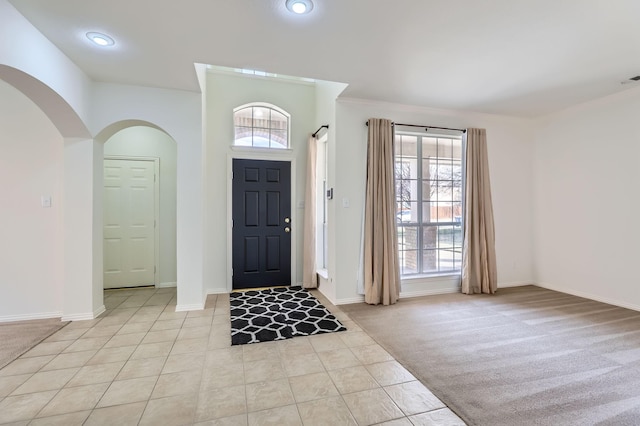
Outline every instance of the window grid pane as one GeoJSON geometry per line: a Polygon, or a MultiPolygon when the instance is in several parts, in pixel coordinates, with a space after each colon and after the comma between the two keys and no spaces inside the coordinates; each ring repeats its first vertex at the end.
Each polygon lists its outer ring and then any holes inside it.
{"type": "Polygon", "coordinates": [[[285,149],[289,147],[288,129],[289,125],[289,120],[288,116],[269,106],[248,106],[234,112],[234,130],[235,128],[234,143],[235,146],[245,146],[261,148],[281,149],[285,149]]]}
{"type": "Polygon", "coordinates": [[[433,274],[459,271],[461,267],[462,247],[462,173],[461,164],[462,144],[459,138],[418,136],[396,133],[394,150],[395,156],[396,200],[400,266],[402,276],[433,274]]]}

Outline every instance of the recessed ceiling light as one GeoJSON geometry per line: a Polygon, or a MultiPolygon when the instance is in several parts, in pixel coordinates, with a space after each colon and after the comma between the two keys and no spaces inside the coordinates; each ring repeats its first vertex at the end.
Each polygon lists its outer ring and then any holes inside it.
{"type": "Polygon", "coordinates": [[[286,0],[286,5],[287,9],[294,13],[299,14],[306,14],[310,12],[313,8],[313,4],[312,0],[286,0]]]}
{"type": "Polygon", "coordinates": [[[89,40],[98,45],[103,47],[115,45],[115,41],[109,36],[101,33],[95,32],[88,32],[86,35],[89,40]]]}

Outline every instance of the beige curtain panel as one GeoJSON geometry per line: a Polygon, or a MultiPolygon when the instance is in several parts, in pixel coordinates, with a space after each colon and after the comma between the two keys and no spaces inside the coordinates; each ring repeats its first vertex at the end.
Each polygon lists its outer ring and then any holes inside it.
{"type": "Polygon", "coordinates": [[[462,292],[466,294],[483,293],[494,293],[497,289],[497,272],[495,248],[495,234],[489,173],[486,134],[486,129],[467,129],[466,136],[466,184],[464,204],[465,205],[462,272],[462,292]]]}
{"type": "Polygon", "coordinates": [[[392,124],[390,120],[371,118],[368,122],[367,178],[366,189],[364,243],[364,280],[365,302],[369,304],[380,304],[387,305],[396,303],[399,297],[400,283],[395,207],[394,145],[392,124]]]}
{"type": "Polygon", "coordinates": [[[311,136],[308,143],[307,166],[305,197],[303,248],[303,288],[317,288],[318,284],[317,280],[316,263],[316,172],[317,150],[317,141],[315,137],[311,136]]]}

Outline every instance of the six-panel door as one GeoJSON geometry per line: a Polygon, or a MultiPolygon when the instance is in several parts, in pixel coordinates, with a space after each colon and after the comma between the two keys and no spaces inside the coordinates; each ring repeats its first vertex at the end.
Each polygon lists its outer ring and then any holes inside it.
{"type": "Polygon", "coordinates": [[[291,171],[289,162],[276,161],[233,159],[232,210],[233,225],[232,238],[233,289],[237,289],[285,285],[291,285],[291,230],[294,225],[291,221],[291,171]]]}
{"type": "Polygon", "coordinates": [[[155,188],[154,165],[152,161],[120,159],[104,159],[104,166],[104,288],[113,288],[155,285],[155,188]]]}

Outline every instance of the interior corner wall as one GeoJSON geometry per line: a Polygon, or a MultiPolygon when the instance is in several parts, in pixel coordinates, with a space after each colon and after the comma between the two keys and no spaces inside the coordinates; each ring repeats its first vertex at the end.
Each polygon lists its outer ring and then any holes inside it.
{"type": "MultiPolygon", "coordinates": [[[[330,165],[330,176],[333,176],[334,198],[331,202],[329,219],[333,224],[332,234],[337,240],[333,255],[336,260],[334,275],[337,303],[350,303],[362,299],[356,291],[366,179],[367,132],[366,121],[370,118],[387,118],[396,122],[458,128],[476,127],[487,129],[491,184],[496,232],[496,244],[499,287],[528,284],[533,282],[532,246],[532,169],[531,160],[532,124],[530,120],[502,116],[432,109],[338,98],[336,116],[335,154],[330,165]]],[[[445,281],[427,281],[418,283],[402,282],[402,293],[423,294],[452,291],[451,284],[445,281]]]]}
{"type": "Polygon", "coordinates": [[[135,126],[121,130],[108,139],[104,146],[104,156],[128,157],[132,158],[141,157],[159,158],[159,245],[159,257],[157,261],[160,287],[175,286],[177,281],[176,264],[176,158],[177,147],[175,141],[165,133],[157,129],[146,126],[135,126]]]}
{"type": "Polygon", "coordinates": [[[0,299],[0,321],[54,317],[61,317],[63,292],[62,267],[63,262],[61,221],[62,217],[62,170],[63,140],[61,135],[42,111],[30,99],[0,79],[0,200],[0,239],[3,243],[0,249],[0,288],[2,292],[0,299]],[[41,204],[43,196],[51,197],[51,207],[43,208],[41,204]]]}
{"type": "Polygon", "coordinates": [[[632,266],[637,260],[640,223],[637,219],[640,203],[637,198],[640,169],[638,162],[640,155],[640,130],[637,124],[640,113],[640,88],[635,89],[577,106],[538,121],[534,138],[534,237],[535,278],[538,285],[560,291],[640,311],[640,294],[637,290],[637,277],[632,266]]]}
{"type": "Polygon", "coordinates": [[[314,86],[310,84],[219,73],[209,73],[207,77],[206,165],[205,222],[205,283],[208,293],[228,292],[227,266],[230,259],[227,250],[227,231],[230,223],[227,206],[227,189],[231,172],[228,168],[229,157],[233,154],[232,146],[234,138],[233,108],[252,102],[265,102],[275,105],[291,114],[290,140],[292,153],[296,166],[296,175],[291,177],[296,183],[296,192],[292,194],[292,225],[297,227],[292,247],[298,254],[296,258],[296,273],[292,284],[300,284],[302,280],[302,259],[303,211],[300,204],[304,202],[307,144],[309,135],[315,130],[315,95],[314,86]]]}

